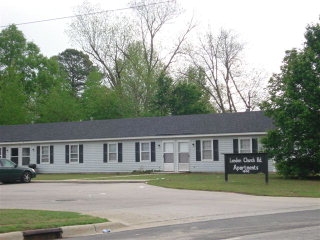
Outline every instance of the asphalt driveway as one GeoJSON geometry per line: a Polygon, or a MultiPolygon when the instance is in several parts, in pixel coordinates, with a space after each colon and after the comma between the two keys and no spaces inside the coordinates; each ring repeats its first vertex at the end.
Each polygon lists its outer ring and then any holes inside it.
{"type": "Polygon", "coordinates": [[[52,210],[73,211],[107,218],[111,221],[123,224],[132,229],[145,227],[165,225],[177,223],[184,223],[208,220],[222,219],[234,217],[253,216],[274,213],[279,213],[306,210],[320,209],[320,200],[315,198],[295,198],[254,196],[231,193],[197,191],[169,189],[152,186],[142,183],[40,183],[34,182],[29,184],[10,184],[0,185],[0,208],[12,208],[29,209],[52,210]]]}

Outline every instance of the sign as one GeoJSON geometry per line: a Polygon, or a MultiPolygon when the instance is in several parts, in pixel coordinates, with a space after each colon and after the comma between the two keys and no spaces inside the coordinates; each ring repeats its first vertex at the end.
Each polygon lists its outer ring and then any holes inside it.
{"type": "Polygon", "coordinates": [[[266,183],[268,183],[268,161],[267,154],[265,153],[246,153],[242,154],[225,154],[225,181],[228,181],[228,174],[249,174],[264,173],[266,177],[265,178],[266,183]]]}

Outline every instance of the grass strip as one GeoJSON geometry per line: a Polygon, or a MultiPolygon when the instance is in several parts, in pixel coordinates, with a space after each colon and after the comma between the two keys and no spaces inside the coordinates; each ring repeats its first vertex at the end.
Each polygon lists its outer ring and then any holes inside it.
{"type": "Polygon", "coordinates": [[[73,212],[55,211],[32,210],[14,209],[0,209],[0,233],[5,233],[10,232],[40,229],[53,228],[66,226],[90,224],[107,222],[109,220],[102,218],[96,217],[73,212]]]}
{"type": "Polygon", "coordinates": [[[239,193],[262,196],[293,197],[307,197],[320,198],[320,180],[304,180],[284,179],[275,174],[270,175],[269,180],[269,184],[265,184],[265,179],[263,174],[245,175],[229,175],[229,181],[225,183],[224,174],[200,174],[194,173],[192,174],[175,174],[163,176],[162,178],[150,181],[149,184],[164,187],[179,189],[201,190],[206,191],[211,191],[232,192],[239,193]]]}
{"type": "Polygon", "coordinates": [[[265,184],[265,179],[263,174],[242,175],[229,175],[229,181],[225,182],[223,173],[184,173],[166,174],[162,173],[142,174],[89,174],[39,174],[36,179],[43,180],[69,180],[67,179],[115,180],[120,178],[123,180],[128,179],[146,179],[150,185],[172,188],[181,189],[230,192],[241,193],[253,195],[268,196],[295,197],[309,197],[320,198],[320,182],[319,178],[311,180],[285,179],[276,174],[269,174],[269,184],[265,184]]]}

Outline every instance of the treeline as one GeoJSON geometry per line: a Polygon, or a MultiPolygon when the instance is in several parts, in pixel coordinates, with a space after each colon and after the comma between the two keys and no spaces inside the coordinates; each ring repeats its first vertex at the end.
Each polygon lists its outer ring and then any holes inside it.
{"type": "Polygon", "coordinates": [[[68,31],[70,37],[81,50],[68,49],[50,58],[43,55],[36,44],[27,40],[22,32],[14,24],[0,31],[0,124],[10,124],[67,121],[148,116],[155,116],[220,112],[232,112],[247,109],[254,109],[260,101],[260,74],[249,75],[243,68],[241,54],[243,46],[231,31],[222,30],[215,35],[210,30],[200,35],[196,42],[189,42],[188,38],[196,27],[192,20],[186,22],[176,36],[167,35],[166,26],[173,23],[183,13],[175,1],[163,2],[155,0],[131,1],[130,13],[104,12],[87,2],[79,6],[77,14],[68,31]],[[98,14],[89,14],[94,12],[101,12],[98,14]]]}
{"type": "MultiPolygon", "coordinates": [[[[82,120],[148,116],[207,113],[214,112],[214,109],[210,103],[208,94],[195,82],[189,81],[189,76],[175,84],[172,78],[162,74],[148,86],[139,86],[139,83],[125,84],[111,88],[104,82],[105,76],[90,60],[88,55],[74,49],[69,49],[49,59],[41,54],[39,48],[33,43],[26,40],[22,32],[18,30],[16,26],[12,25],[0,32],[0,52],[0,124],[14,124],[38,122],[77,121],[82,120]],[[152,94],[144,96],[144,92],[140,92],[142,87],[149,87],[152,94]],[[147,102],[143,97],[149,97],[147,102]]],[[[193,74],[191,68],[189,74],[193,74]]]]}

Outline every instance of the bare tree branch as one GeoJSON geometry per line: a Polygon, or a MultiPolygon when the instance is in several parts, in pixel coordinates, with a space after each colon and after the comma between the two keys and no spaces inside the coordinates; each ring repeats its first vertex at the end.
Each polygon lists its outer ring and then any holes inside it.
{"type": "Polygon", "coordinates": [[[204,36],[199,39],[198,47],[194,47],[189,56],[192,64],[198,67],[202,67],[205,71],[206,81],[207,79],[206,85],[204,86],[211,96],[214,104],[219,112],[236,112],[240,108],[252,109],[254,108],[253,104],[257,104],[259,96],[258,92],[262,90],[260,84],[255,84],[262,81],[259,79],[248,78],[248,73],[244,70],[242,62],[242,52],[245,46],[239,42],[236,35],[232,31],[228,31],[221,29],[219,33],[215,37],[211,31],[208,31],[204,36]]]}

